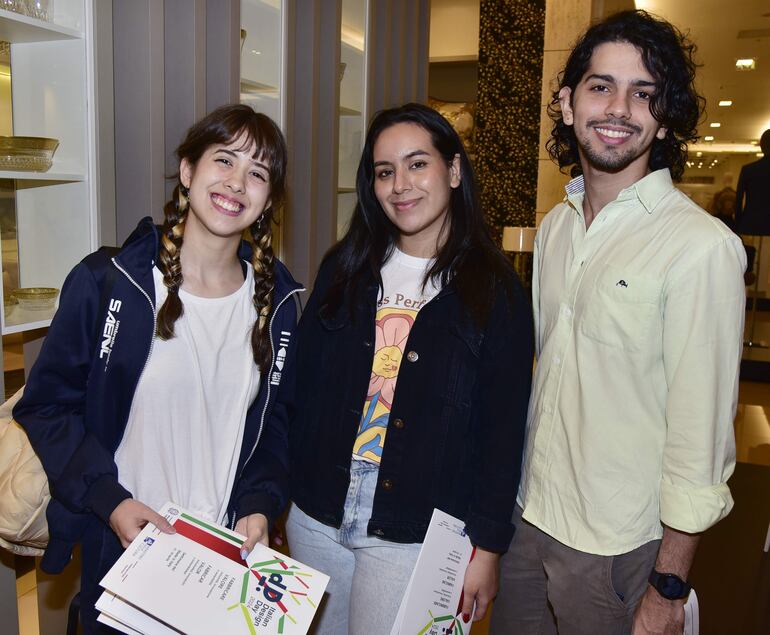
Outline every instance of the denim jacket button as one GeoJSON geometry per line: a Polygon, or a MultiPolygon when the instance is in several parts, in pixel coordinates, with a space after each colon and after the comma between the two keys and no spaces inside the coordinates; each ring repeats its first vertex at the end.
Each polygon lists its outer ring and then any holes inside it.
{"type": "Polygon", "coordinates": [[[389,479],[386,479],[382,481],[382,488],[387,491],[391,490],[393,486],[393,482],[389,479]]]}
{"type": "Polygon", "coordinates": [[[410,362],[414,362],[418,361],[419,357],[418,353],[416,351],[412,350],[407,353],[407,360],[410,362]]]}
{"type": "Polygon", "coordinates": [[[393,421],[393,426],[398,429],[403,429],[404,427],[404,422],[402,419],[398,418],[393,421]]]}

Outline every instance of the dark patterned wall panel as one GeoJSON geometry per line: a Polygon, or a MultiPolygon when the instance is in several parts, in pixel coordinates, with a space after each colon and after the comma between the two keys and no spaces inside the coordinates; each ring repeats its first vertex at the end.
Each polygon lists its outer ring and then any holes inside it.
{"type": "Polygon", "coordinates": [[[545,19],[545,0],[480,0],[479,80],[475,166],[482,189],[482,202],[489,221],[499,238],[503,226],[535,226],[541,88],[545,19]]]}

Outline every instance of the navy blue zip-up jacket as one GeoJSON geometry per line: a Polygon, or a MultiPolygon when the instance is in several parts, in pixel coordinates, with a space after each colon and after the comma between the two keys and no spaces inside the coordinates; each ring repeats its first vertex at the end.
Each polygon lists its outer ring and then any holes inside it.
{"type": "MultiPolygon", "coordinates": [[[[60,304],[38,358],[29,375],[22,399],[14,409],[14,417],[24,428],[47,473],[52,496],[47,511],[50,539],[41,566],[50,573],[60,572],[69,561],[74,544],[82,539],[87,523],[96,521],[94,514],[106,523],[115,506],[132,495],[120,484],[114,457],[125,430],[136,386],[150,353],[156,326],[153,271],[159,248],[158,230],[149,217],[144,219],[112,260],[103,250],[90,255],[74,268],[63,285],[60,304]],[[111,267],[112,282],[107,299],[101,295],[111,267]]],[[[229,522],[258,511],[273,521],[286,505],[288,457],[286,408],[278,395],[282,377],[294,362],[294,332],[297,318],[295,294],[303,289],[276,259],[274,300],[270,324],[273,361],[268,373],[263,370],[259,393],[248,411],[237,475],[228,507],[229,522]]],[[[251,247],[243,242],[238,256],[250,263],[251,247]]]]}
{"type": "MultiPolygon", "coordinates": [[[[532,315],[529,300],[511,269],[509,279],[497,282],[494,302],[483,329],[474,324],[452,282],[420,310],[409,333],[395,391],[367,533],[395,542],[410,543],[423,541],[434,507],[463,520],[472,543],[490,551],[507,552],[514,530],[511,520],[517,493],[534,355],[532,315]]],[[[354,298],[345,297],[335,315],[327,315],[323,305],[337,264],[333,255],[323,263],[297,330],[296,399],[290,405],[291,497],[306,514],[327,525],[340,527],[350,480],[351,455],[369,385],[375,351],[375,317],[379,287],[371,275],[354,298]]]]}

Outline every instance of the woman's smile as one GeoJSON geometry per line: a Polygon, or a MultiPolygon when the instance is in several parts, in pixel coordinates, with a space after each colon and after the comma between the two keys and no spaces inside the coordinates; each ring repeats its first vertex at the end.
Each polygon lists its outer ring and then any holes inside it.
{"type": "Polygon", "coordinates": [[[237,216],[244,210],[244,205],[237,201],[217,193],[213,193],[210,198],[214,206],[219,209],[219,211],[229,216],[237,216]]]}

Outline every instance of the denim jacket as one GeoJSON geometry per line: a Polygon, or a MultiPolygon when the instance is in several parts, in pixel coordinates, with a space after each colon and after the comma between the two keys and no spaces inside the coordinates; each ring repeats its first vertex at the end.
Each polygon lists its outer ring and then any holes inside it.
{"type": "MultiPolygon", "coordinates": [[[[473,544],[495,552],[507,551],[514,531],[511,521],[518,485],[533,360],[533,326],[528,298],[512,271],[506,283],[513,293],[506,294],[503,281],[496,285],[496,298],[485,327],[477,328],[464,308],[451,282],[419,311],[408,338],[390,414],[368,533],[395,542],[422,542],[434,507],[464,520],[473,544]]],[[[290,477],[292,499],[306,513],[322,523],[339,528],[349,482],[352,449],[361,417],[373,364],[378,287],[373,277],[352,304],[352,315],[347,311],[348,297],[334,316],[326,316],[321,306],[334,271],[333,255],[322,265],[314,289],[298,326],[295,394],[290,410],[290,477]]]]}

